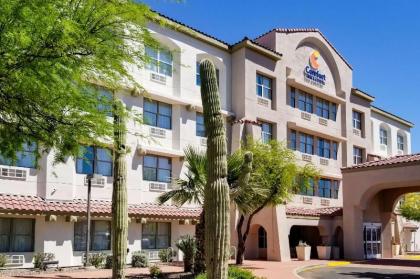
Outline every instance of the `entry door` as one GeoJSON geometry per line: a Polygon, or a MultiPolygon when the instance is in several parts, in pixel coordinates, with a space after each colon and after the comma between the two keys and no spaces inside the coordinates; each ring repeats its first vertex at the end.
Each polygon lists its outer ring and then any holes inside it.
{"type": "Polygon", "coordinates": [[[365,258],[368,259],[376,259],[381,258],[381,253],[382,249],[381,244],[381,224],[373,223],[365,223],[364,226],[363,232],[364,248],[365,258]]]}

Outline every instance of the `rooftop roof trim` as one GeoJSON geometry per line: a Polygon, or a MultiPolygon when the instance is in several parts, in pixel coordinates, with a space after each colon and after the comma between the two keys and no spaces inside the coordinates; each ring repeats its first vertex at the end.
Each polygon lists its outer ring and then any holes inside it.
{"type": "Polygon", "coordinates": [[[356,95],[369,101],[372,102],[375,100],[375,97],[357,88],[352,88],[352,91],[351,92],[356,95]]]}
{"type": "Polygon", "coordinates": [[[416,154],[399,155],[379,160],[375,161],[366,162],[361,164],[355,165],[350,167],[342,168],[342,173],[350,172],[368,170],[374,168],[383,168],[392,167],[396,165],[400,165],[404,166],[414,164],[418,165],[419,163],[420,165],[420,153],[414,153],[416,154]]]}
{"type": "Polygon", "coordinates": [[[414,123],[411,122],[396,115],[392,113],[386,111],[382,109],[372,105],[371,108],[372,111],[377,113],[386,117],[394,120],[398,122],[411,128],[415,127],[414,126],[414,123]]]}
{"type": "Polygon", "coordinates": [[[262,45],[255,41],[248,38],[249,37],[244,37],[242,40],[236,43],[231,46],[231,50],[234,51],[240,48],[245,47],[249,48],[260,53],[270,57],[271,58],[275,60],[279,60],[282,58],[282,54],[265,46],[262,45]]]}

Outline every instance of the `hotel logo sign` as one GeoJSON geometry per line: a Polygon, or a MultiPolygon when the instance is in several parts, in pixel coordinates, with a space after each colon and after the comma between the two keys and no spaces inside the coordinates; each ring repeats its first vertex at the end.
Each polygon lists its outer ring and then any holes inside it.
{"type": "Polygon", "coordinates": [[[309,83],[318,87],[322,87],[324,86],[326,81],[326,77],[325,74],[323,74],[318,70],[320,66],[319,61],[320,54],[319,51],[315,50],[310,54],[309,61],[309,65],[305,67],[304,73],[304,77],[305,81],[309,83]]]}

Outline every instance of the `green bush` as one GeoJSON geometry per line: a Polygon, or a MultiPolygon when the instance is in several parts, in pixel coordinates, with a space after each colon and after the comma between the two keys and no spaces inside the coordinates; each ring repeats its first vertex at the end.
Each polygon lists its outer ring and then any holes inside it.
{"type": "Polygon", "coordinates": [[[89,263],[90,265],[95,267],[96,268],[100,268],[102,267],[104,262],[106,258],[106,254],[102,253],[94,253],[89,255],[89,263]]]}
{"type": "Polygon", "coordinates": [[[132,253],[132,257],[131,260],[132,267],[147,267],[149,264],[148,258],[146,254],[144,252],[140,251],[136,251],[132,253]]]}
{"type": "Polygon", "coordinates": [[[112,269],[112,255],[107,255],[105,261],[105,268],[108,269],[112,269]]]}
{"type": "Polygon", "coordinates": [[[195,255],[197,249],[196,240],[195,238],[189,235],[184,235],[186,236],[182,236],[176,244],[177,248],[181,251],[182,251],[184,255],[183,259],[184,263],[184,270],[185,272],[189,272],[193,270],[194,259],[194,255],[195,255]]]}
{"type": "Polygon", "coordinates": [[[40,253],[36,253],[33,258],[34,267],[37,268],[42,268],[44,262],[46,261],[50,261],[54,260],[55,257],[53,253],[44,253],[38,252],[40,253]]]}
{"type": "Polygon", "coordinates": [[[6,255],[2,254],[0,254],[0,267],[4,267],[5,266],[7,262],[7,258],[6,255]]]}
{"type": "Polygon", "coordinates": [[[176,256],[175,250],[174,252],[171,248],[167,248],[169,249],[163,249],[159,250],[158,256],[159,256],[160,261],[165,263],[166,262],[172,262],[172,257],[176,256]]]}
{"type": "MultiPolygon", "coordinates": [[[[253,275],[251,271],[234,266],[229,266],[228,273],[228,278],[231,279],[258,279],[258,277],[254,275],[253,275]]],[[[194,278],[196,279],[205,279],[207,278],[205,273],[201,274],[199,274],[199,275],[194,278]]]]}
{"type": "Polygon", "coordinates": [[[156,265],[154,265],[149,268],[149,270],[150,276],[155,279],[156,278],[161,278],[162,276],[162,272],[160,268],[156,265]]]}

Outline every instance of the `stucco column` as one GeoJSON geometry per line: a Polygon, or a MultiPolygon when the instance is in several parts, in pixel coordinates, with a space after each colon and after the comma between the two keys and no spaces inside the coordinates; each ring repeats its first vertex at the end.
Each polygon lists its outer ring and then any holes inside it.
{"type": "Polygon", "coordinates": [[[290,229],[287,225],[286,218],[286,214],[285,205],[273,207],[275,223],[273,235],[274,243],[272,250],[267,251],[268,260],[279,261],[290,261],[289,235],[290,229]]]}
{"type": "Polygon", "coordinates": [[[363,211],[360,207],[354,206],[348,206],[344,206],[343,220],[344,242],[344,255],[346,259],[359,260],[364,259],[363,240],[363,211]]]}
{"type": "Polygon", "coordinates": [[[385,258],[391,258],[392,256],[392,221],[391,223],[392,217],[393,212],[381,212],[382,233],[381,234],[382,253],[382,257],[385,258]]]}

